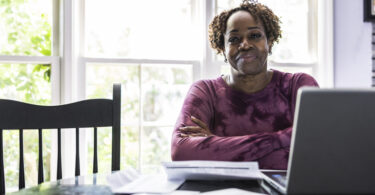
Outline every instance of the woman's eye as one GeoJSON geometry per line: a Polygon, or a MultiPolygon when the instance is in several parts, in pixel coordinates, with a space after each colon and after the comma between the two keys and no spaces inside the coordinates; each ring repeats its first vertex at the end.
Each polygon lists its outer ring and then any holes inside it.
{"type": "Polygon", "coordinates": [[[254,34],[250,34],[250,39],[258,39],[262,37],[263,36],[259,33],[252,33],[254,34]]]}
{"type": "Polygon", "coordinates": [[[239,38],[235,37],[232,37],[228,39],[228,42],[233,43],[235,43],[239,41],[239,38]]]}

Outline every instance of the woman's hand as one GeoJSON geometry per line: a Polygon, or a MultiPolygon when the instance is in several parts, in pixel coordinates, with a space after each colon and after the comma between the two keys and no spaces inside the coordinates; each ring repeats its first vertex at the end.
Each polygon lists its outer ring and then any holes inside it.
{"type": "Polygon", "coordinates": [[[202,121],[198,119],[193,116],[191,116],[191,120],[196,124],[199,126],[190,126],[180,127],[179,129],[181,133],[180,132],[180,137],[207,137],[213,135],[206,124],[202,121]]]}

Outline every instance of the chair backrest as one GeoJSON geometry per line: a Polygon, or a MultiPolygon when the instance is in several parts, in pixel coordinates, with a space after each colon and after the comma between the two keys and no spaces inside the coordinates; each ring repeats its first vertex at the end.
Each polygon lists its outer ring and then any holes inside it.
{"type": "Polygon", "coordinates": [[[62,179],[61,152],[61,129],[66,128],[76,128],[76,153],[75,176],[80,175],[79,144],[79,128],[94,127],[94,148],[93,173],[97,173],[98,169],[97,154],[97,127],[107,127],[112,126],[112,171],[120,169],[120,137],[121,139],[120,122],[121,92],[121,84],[113,84],[113,99],[93,99],[85,100],[69,104],[54,106],[46,106],[36,105],[10,100],[0,99],[0,194],[5,193],[4,163],[3,160],[3,130],[19,130],[19,146],[20,150],[19,165],[19,189],[25,188],[23,148],[23,130],[38,129],[39,137],[38,177],[38,183],[44,182],[43,171],[42,131],[49,129],[57,129],[57,144],[58,148],[57,161],[57,179],[62,179]]]}

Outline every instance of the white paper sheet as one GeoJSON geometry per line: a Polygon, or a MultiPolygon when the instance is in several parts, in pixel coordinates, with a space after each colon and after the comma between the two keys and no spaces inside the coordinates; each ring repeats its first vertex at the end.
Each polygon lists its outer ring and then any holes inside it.
{"type": "Polygon", "coordinates": [[[168,176],[168,179],[179,179],[202,180],[206,180],[241,179],[261,179],[262,176],[259,170],[257,162],[239,162],[217,161],[174,161],[172,162],[164,162],[163,165],[168,176]]]}
{"type": "Polygon", "coordinates": [[[112,190],[123,186],[130,183],[142,175],[139,172],[134,169],[129,167],[125,170],[119,171],[117,171],[107,176],[106,179],[108,184],[111,188],[112,190]]]}
{"type": "Polygon", "coordinates": [[[170,193],[177,189],[184,181],[183,179],[175,180],[169,180],[163,175],[142,175],[132,182],[121,187],[113,190],[114,193],[126,193],[130,194],[137,193],[154,193],[163,194],[170,193]]]}

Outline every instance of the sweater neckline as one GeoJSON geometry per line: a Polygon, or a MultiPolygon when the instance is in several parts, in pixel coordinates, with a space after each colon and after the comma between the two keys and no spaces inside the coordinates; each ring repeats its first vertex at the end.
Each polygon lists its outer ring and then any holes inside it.
{"type": "Polygon", "coordinates": [[[239,96],[245,98],[250,98],[262,96],[265,94],[268,94],[268,91],[276,86],[276,84],[281,72],[277,71],[278,70],[271,69],[273,72],[271,80],[266,86],[266,87],[262,89],[259,91],[249,94],[244,92],[240,90],[235,89],[229,86],[222,77],[221,75],[218,79],[218,80],[222,86],[226,89],[226,91],[232,95],[239,96]]]}

